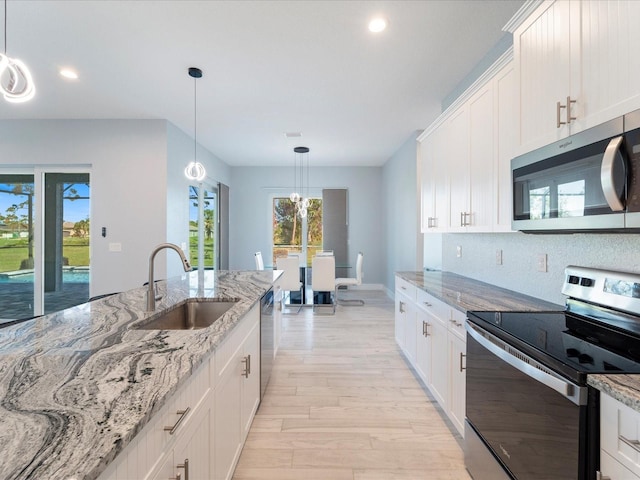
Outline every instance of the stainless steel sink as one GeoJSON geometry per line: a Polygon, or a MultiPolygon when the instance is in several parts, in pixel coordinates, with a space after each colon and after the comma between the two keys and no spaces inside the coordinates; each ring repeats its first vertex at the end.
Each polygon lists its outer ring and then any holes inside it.
{"type": "Polygon", "coordinates": [[[190,300],[176,307],[133,327],[134,329],[151,330],[188,330],[206,328],[221,318],[220,317],[237,303],[239,299],[232,299],[228,300],[190,300]]]}

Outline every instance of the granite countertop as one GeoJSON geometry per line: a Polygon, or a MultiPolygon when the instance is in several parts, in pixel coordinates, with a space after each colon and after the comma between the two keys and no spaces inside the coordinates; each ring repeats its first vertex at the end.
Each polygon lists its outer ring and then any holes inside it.
{"type": "Polygon", "coordinates": [[[238,322],[260,299],[282,272],[276,271],[208,271],[194,272],[157,283],[158,293],[164,296],[156,305],[157,313],[190,298],[238,299],[238,303],[209,328],[187,331],[136,330],[131,327],[154,315],[146,312],[146,288],[139,288],[5,328],[0,330],[0,433],[0,479],[95,479],[201,363],[206,360],[238,322]]]}
{"type": "Polygon", "coordinates": [[[453,273],[433,270],[415,271],[395,272],[398,276],[453,307],[465,313],[469,311],[535,311],[564,310],[564,306],[545,301],[453,273]]]}
{"type": "MultiPolygon", "coordinates": [[[[462,312],[472,311],[536,311],[563,310],[564,307],[492,285],[448,272],[426,270],[413,272],[395,272],[398,276],[462,312]]],[[[587,380],[589,385],[613,397],[628,406],[640,412],[640,375],[600,375],[596,374],[588,376],[587,380]]]]}

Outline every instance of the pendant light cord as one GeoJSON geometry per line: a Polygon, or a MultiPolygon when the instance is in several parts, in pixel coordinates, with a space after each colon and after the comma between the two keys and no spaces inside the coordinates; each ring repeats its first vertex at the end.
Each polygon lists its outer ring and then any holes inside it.
{"type": "Polygon", "coordinates": [[[4,54],[6,57],[7,47],[7,0],[4,0],[4,54]]]}
{"type": "Polygon", "coordinates": [[[198,78],[194,77],[194,161],[196,161],[197,145],[197,79],[198,78]]]}

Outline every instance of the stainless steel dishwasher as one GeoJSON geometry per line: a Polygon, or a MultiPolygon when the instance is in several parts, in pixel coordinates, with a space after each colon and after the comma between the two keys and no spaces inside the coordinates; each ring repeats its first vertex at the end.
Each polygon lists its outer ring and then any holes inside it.
{"type": "Polygon", "coordinates": [[[269,289],[261,299],[260,318],[260,342],[261,352],[260,397],[262,400],[267,387],[273,366],[274,350],[274,297],[273,290],[269,289]]]}

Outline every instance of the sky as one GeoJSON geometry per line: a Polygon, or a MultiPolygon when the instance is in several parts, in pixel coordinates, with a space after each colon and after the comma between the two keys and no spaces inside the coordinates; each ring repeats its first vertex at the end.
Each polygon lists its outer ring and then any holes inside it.
{"type": "MultiPolygon", "coordinates": [[[[79,199],[81,200],[65,200],[63,204],[63,221],[75,222],[88,218],[90,214],[89,205],[89,200],[79,199]]],[[[14,204],[20,203],[26,199],[25,196],[6,193],[3,191],[12,189],[11,186],[5,183],[0,183],[0,214],[5,216],[7,208],[14,204]]],[[[84,184],[75,184],[74,187],[77,191],[78,195],[82,197],[89,197],[90,191],[89,187],[84,184]]],[[[26,215],[27,210],[26,206],[22,213],[26,215]]]]}

